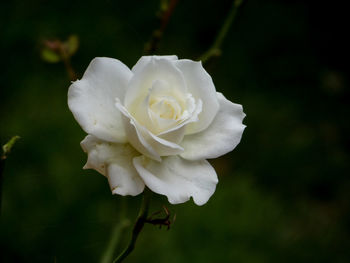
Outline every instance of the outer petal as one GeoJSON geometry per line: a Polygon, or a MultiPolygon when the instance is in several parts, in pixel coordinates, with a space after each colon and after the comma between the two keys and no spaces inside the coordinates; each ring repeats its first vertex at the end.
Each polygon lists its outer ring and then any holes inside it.
{"type": "Polygon", "coordinates": [[[125,92],[129,81],[133,74],[125,65],[118,60],[110,58],[94,58],[91,62],[84,74],[83,78],[72,83],[68,92],[68,105],[74,116],[84,131],[106,141],[117,142],[126,142],[126,138],[121,119],[120,112],[116,109],[114,105],[116,97],[122,99],[124,98],[125,92]]]}
{"type": "Polygon", "coordinates": [[[166,56],[142,56],[134,66],[133,65],[132,72],[135,73],[141,70],[145,67],[145,65],[151,61],[151,59],[162,59],[173,60],[178,60],[178,57],[175,55],[170,55],[166,56]]]}
{"type": "Polygon", "coordinates": [[[135,157],[133,161],[135,167],[145,183],[153,192],[167,196],[170,203],[175,204],[186,202],[192,197],[194,201],[197,205],[204,205],[215,191],[216,185],[218,183],[218,179],[214,169],[206,160],[192,162],[181,158],[177,156],[164,157],[161,163],[148,159],[145,157],[141,156],[139,157],[135,157]]]}
{"type": "Polygon", "coordinates": [[[241,105],[232,103],[224,97],[221,93],[217,93],[218,100],[220,104],[220,109],[211,125],[205,130],[199,133],[185,136],[181,144],[185,150],[180,156],[189,160],[196,160],[216,158],[233,150],[241,140],[242,134],[246,126],[241,123],[245,116],[241,105]]]}
{"type": "Polygon", "coordinates": [[[132,117],[124,106],[123,107],[118,99],[115,105],[121,112],[123,116],[122,118],[127,135],[129,143],[136,149],[141,153],[157,161],[161,161],[160,156],[165,156],[178,154],[183,152],[183,148],[177,144],[166,140],[156,136],[149,131],[141,125],[132,117]]]}
{"type": "Polygon", "coordinates": [[[197,62],[190,60],[184,60],[175,61],[174,63],[181,71],[185,79],[188,90],[188,92],[192,94],[195,99],[199,99],[202,101],[203,105],[202,111],[199,116],[199,121],[189,124],[186,131],[186,134],[191,134],[199,132],[206,129],[210,124],[213,120],[219,109],[219,104],[216,95],[216,91],[212,79],[202,66],[201,62],[197,62]]]}
{"type": "Polygon", "coordinates": [[[132,159],[139,154],[128,144],[119,144],[104,142],[89,134],[81,143],[83,150],[88,153],[88,160],[83,169],[94,169],[107,177],[113,194],[128,195],[132,195],[134,196],[140,194],[144,188],[144,183],[133,166],[132,159]]]}

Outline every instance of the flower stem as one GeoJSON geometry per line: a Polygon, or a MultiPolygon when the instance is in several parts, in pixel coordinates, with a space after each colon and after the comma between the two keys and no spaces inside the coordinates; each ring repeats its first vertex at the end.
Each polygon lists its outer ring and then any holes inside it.
{"type": "Polygon", "coordinates": [[[206,63],[208,61],[213,57],[217,57],[221,55],[221,46],[237,14],[237,12],[244,0],[234,0],[230,11],[213,44],[210,49],[209,49],[198,59],[202,61],[202,63],[206,63]]]}
{"type": "Polygon", "coordinates": [[[122,253],[112,262],[114,263],[119,263],[121,262],[134,250],[137,239],[145,224],[147,219],[149,207],[150,198],[151,192],[146,187],[143,194],[143,196],[142,203],[139,211],[137,219],[133,228],[132,235],[129,243],[122,253]]]}

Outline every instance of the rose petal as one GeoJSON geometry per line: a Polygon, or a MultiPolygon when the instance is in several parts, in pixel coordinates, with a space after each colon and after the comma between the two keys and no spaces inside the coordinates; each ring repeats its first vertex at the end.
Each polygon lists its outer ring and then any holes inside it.
{"type": "Polygon", "coordinates": [[[167,59],[154,57],[152,56],[149,60],[140,70],[136,70],[134,75],[130,80],[127,91],[125,95],[124,104],[123,104],[132,114],[135,110],[133,109],[138,106],[147,96],[149,91],[153,86],[155,82],[160,80],[166,83],[174,92],[178,93],[180,97],[184,94],[186,94],[187,88],[182,74],[180,70],[174,66],[173,62],[167,59]]]}
{"type": "Polygon", "coordinates": [[[152,59],[161,59],[174,60],[178,60],[178,57],[175,55],[169,55],[167,56],[142,56],[133,67],[132,70],[133,74],[134,73],[141,71],[152,59]]]}
{"type": "MultiPolygon", "coordinates": [[[[186,94],[185,98],[179,103],[183,103],[182,107],[185,108],[183,112],[179,105],[174,106],[179,108],[174,110],[177,111],[177,115],[180,115],[177,119],[166,119],[162,118],[150,109],[149,102],[153,95],[153,99],[157,96],[165,96],[166,98],[169,93],[169,88],[161,81],[155,81],[154,84],[155,84],[149,92],[148,96],[141,102],[136,110],[133,115],[137,122],[143,126],[158,137],[177,144],[181,142],[184,136],[186,127],[185,127],[188,123],[198,121],[198,116],[202,109],[202,104],[201,100],[195,101],[191,94],[186,94]]],[[[171,94],[168,98],[172,99],[171,94]]]]}
{"type": "Polygon", "coordinates": [[[122,115],[122,119],[129,143],[138,151],[143,154],[155,160],[160,161],[161,161],[160,155],[156,152],[146,140],[141,133],[137,127],[137,126],[135,122],[128,113],[125,108],[119,106],[122,105],[116,103],[116,107],[121,111],[122,115]]]}
{"type": "Polygon", "coordinates": [[[241,123],[245,116],[241,105],[232,103],[224,97],[221,93],[217,93],[218,100],[221,106],[219,111],[210,126],[205,130],[199,133],[185,136],[181,144],[185,151],[180,155],[184,158],[190,160],[196,160],[216,158],[233,150],[241,140],[242,134],[246,126],[241,123]]]}
{"type": "Polygon", "coordinates": [[[144,183],[137,173],[131,167],[130,157],[126,166],[123,162],[116,163],[112,163],[108,166],[107,171],[107,175],[109,184],[113,194],[118,194],[124,196],[128,195],[135,196],[143,192],[145,186],[144,183]],[[132,169],[132,175],[130,172],[132,169]]]}
{"type": "Polygon", "coordinates": [[[218,183],[218,179],[214,169],[206,160],[196,161],[194,162],[183,159],[177,156],[164,157],[161,162],[156,162],[145,157],[142,156],[133,158],[133,162],[135,167],[145,183],[153,192],[167,196],[170,203],[175,204],[186,202],[192,197],[194,201],[197,205],[204,205],[215,191],[216,185],[218,183]]]}
{"type": "Polygon", "coordinates": [[[179,143],[183,140],[187,127],[188,124],[194,122],[198,121],[198,116],[202,110],[202,101],[198,100],[197,104],[196,104],[194,109],[190,116],[186,119],[185,119],[175,127],[168,130],[159,134],[158,133],[158,137],[165,139],[178,144],[179,143]]]}
{"type": "Polygon", "coordinates": [[[155,95],[160,97],[162,93],[172,92],[165,87],[159,88],[160,85],[168,85],[163,81],[155,80],[152,87],[149,91],[148,94],[137,106],[134,110],[133,114],[132,114],[135,119],[142,125],[154,134],[159,134],[160,132],[170,128],[171,126],[176,125],[176,120],[170,119],[163,119],[158,116],[150,107],[150,99],[154,100],[155,95]]]}
{"type": "Polygon", "coordinates": [[[106,141],[117,142],[126,142],[126,138],[119,111],[114,107],[115,97],[123,99],[124,97],[128,82],[132,76],[132,72],[122,63],[118,60],[110,58],[94,58],[91,62],[84,74],[83,78],[72,83],[68,92],[68,105],[78,123],[80,124],[84,131],[106,141]]]}
{"type": "Polygon", "coordinates": [[[108,178],[109,184],[113,194],[128,195],[134,196],[140,194],[144,188],[144,184],[142,180],[139,176],[132,163],[132,159],[139,154],[128,144],[119,144],[106,142],[102,141],[91,135],[87,135],[81,143],[83,150],[88,153],[88,160],[83,169],[94,169],[108,178]]]}
{"type": "Polygon", "coordinates": [[[115,104],[117,108],[121,111],[123,117],[122,117],[129,143],[136,149],[141,153],[157,161],[161,161],[160,156],[165,156],[179,154],[183,152],[183,148],[177,144],[166,140],[156,136],[149,131],[144,127],[137,122],[130,114],[124,106],[123,107],[118,99],[115,104]]]}
{"type": "Polygon", "coordinates": [[[217,100],[215,87],[211,78],[209,74],[205,70],[200,62],[196,62],[191,60],[182,59],[174,62],[177,68],[181,70],[185,79],[187,87],[189,93],[191,93],[196,100],[200,99],[202,101],[203,105],[202,111],[199,115],[199,121],[192,123],[188,125],[186,130],[186,134],[191,134],[199,132],[205,130],[210,124],[219,110],[219,104],[217,100]]]}

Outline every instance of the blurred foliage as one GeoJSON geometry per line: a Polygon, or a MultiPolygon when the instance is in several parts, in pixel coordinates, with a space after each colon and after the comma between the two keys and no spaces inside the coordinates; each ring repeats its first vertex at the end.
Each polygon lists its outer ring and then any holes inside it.
{"type": "Polygon", "coordinates": [[[61,61],[61,59],[60,55],[53,51],[47,48],[43,48],[41,51],[41,55],[43,60],[49,63],[56,63],[60,61],[61,61]]]}
{"type": "MultiPolygon", "coordinates": [[[[158,211],[164,203],[178,218],[169,231],[148,225],[140,236],[136,249],[125,262],[242,262],[246,263],[275,262],[350,262],[349,202],[350,198],[349,155],[349,82],[347,68],[349,45],[346,26],[347,10],[342,1],[267,1],[247,0],[240,9],[238,16],[222,46],[222,56],[208,66],[217,89],[232,101],[242,104],[247,115],[245,122],[247,127],[240,145],[231,153],[212,162],[216,169],[220,179],[216,192],[206,206],[198,207],[191,202],[174,206],[169,205],[163,196],[154,196],[151,210],[158,211]]],[[[70,83],[62,64],[45,64],[41,58],[42,39],[67,39],[71,34],[79,37],[80,47],[70,62],[80,77],[93,57],[101,56],[116,57],[131,67],[135,64],[157,23],[156,14],[159,8],[159,1],[74,1],[14,0],[1,2],[0,30],[1,34],[0,49],[3,55],[0,78],[0,140],[2,145],[17,133],[22,137],[7,160],[4,176],[2,214],[0,220],[0,262],[98,262],[107,246],[112,231],[119,218],[122,200],[126,200],[128,217],[134,220],[141,198],[112,196],[105,178],[93,171],[82,170],[86,157],[78,145],[85,135],[69,111],[67,105],[67,90],[70,83]]],[[[176,54],[181,58],[196,59],[209,48],[231,5],[230,1],[206,1],[180,1],[164,34],[158,54],[176,54]]]]}
{"type": "Polygon", "coordinates": [[[68,37],[68,39],[64,42],[63,42],[59,40],[45,40],[41,52],[41,56],[43,60],[49,63],[56,63],[65,59],[69,58],[77,52],[79,45],[79,40],[77,36],[76,35],[72,35],[68,37]]]}

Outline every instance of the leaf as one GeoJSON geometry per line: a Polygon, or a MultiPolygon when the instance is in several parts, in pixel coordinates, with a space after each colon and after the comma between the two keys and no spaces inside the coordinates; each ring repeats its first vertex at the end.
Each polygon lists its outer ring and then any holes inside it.
{"type": "Polygon", "coordinates": [[[61,61],[61,57],[55,52],[49,49],[45,48],[41,50],[41,56],[44,61],[50,63],[56,63],[60,61],[61,61]]]}
{"type": "Polygon", "coordinates": [[[71,55],[75,54],[78,49],[79,45],[79,39],[77,35],[71,35],[65,43],[67,50],[68,57],[69,56],[73,56],[71,55]]]}
{"type": "Polygon", "coordinates": [[[12,148],[16,142],[16,141],[20,139],[20,136],[13,136],[6,144],[2,146],[3,153],[1,157],[1,159],[6,159],[8,154],[9,154],[12,148]]]}

